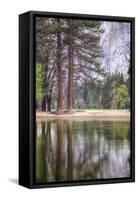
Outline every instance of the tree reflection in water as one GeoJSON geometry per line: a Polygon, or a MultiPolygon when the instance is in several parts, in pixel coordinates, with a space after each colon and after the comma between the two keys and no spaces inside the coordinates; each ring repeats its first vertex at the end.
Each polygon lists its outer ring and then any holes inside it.
{"type": "Polygon", "coordinates": [[[81,180],[112,178],[126,177],[130,176],[130,166],[129,162],[130,158],[130,133],[129,122],[107,121],[80,121],[64,120],[59,119],[55,120],[40,121],[36,123],[36,182],[38,183],[51,182],[62,181],[81,180]]]}

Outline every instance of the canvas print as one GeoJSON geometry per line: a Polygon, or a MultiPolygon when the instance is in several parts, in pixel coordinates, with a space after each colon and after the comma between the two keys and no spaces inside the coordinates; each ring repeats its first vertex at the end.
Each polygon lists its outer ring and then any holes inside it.
{"type": "Polygon", "coordinates": [[[131,176],[131,131],[130,127],[131,121],[131,94],[130,76],[131,70],[131,58],[130,54],[131,44],[131,24],[127,22],[72,18],[62,17],[48,17],[36,16],[35,21],[35,83],[36,122],[35,129],[35,178],[36,184],[91,180],[101,180],[121,178],[126,178],[131,176]]]}

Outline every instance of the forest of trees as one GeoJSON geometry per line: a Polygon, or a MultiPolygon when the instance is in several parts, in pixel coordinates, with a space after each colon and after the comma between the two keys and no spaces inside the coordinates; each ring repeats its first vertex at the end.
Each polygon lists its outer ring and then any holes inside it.
{"type": "Polygon", "coordinates": [[[124,109],[129,108],[130,100],[130,82],[129,71],[125,74],[116,70],[111,72],[107,71],[102,65],[102,59],[104,56],[100,43],[101,36],[105,32],[101,27],[102,22],[98,21],[54,18],[44,18],[36,18],[36,106],[38,110],[50,112],[55,109],[56,114],[62,114],[64,111],[72,113],[72,109],[95,109],[93,108],[102,109],[100,108],[109,109],[124,109]]]}

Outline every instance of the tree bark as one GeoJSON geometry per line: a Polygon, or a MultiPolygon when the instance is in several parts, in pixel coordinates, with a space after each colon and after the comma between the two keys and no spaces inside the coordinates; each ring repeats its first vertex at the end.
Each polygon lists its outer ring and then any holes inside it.
{"type": "Polygon", "coordinates": [[[67,103],[67,111],[71,113],[72,111],[73,93],[73,67],[74,61],[74,57],[73,53],[74,55],[73,48],[72,50],[70,46],[69,45],[68,52],[68,62],[69,60],[68,64],[69,62],[68,71],[68,88],[67,103]]]}
{"type": "Polygon", "coordinates": [[[68,24],[69,28],[69,34],[68,32],[69,36],[68,51],[68,79],[67,94],[67,112],[72,113],[73,99],[73,75],[74,59],[74,28],[69,20],[68,24]]]}
{"type": "MultiPolygon", "coordinates": [[[[62,46],[61,41],[61,33],[59,29],[57,32],[57,109],[56,113],[58,114],[62,114],[63,110],[63,92],[62,77],[62,68],[61,53],[62,49],[61,51],[62,46]]],[[[57,19],[57,24],[59,27],[60,23],[60,19],[57,19]]]]}
{"type": "Polygon", "coordinates": [[[43,67],[44,75],[42,88],[44,95],[42,99],[42,102],[41,111],[46,112],[46,99],[47,87],[46,83],[47,77],[48,66],[45,64],[43,64],[43,67]]]}
{"type": "Polygon", "coordinates": [[[49,96],[47,96],[47,111],[50,112],[51,112],[51,95],[49,96]]]}
{"type": "Polygon", "coordinates": [[[46,110],[46,97],[45,95],[42,99],[41,111],[45,112],[46,110]]]}

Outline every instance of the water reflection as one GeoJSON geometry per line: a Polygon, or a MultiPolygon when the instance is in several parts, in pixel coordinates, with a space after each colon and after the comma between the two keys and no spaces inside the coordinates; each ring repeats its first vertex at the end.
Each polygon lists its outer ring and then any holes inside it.
{"type": "Polygon", "coordinates": [[[36,179],[37,183],[50,182],[62,181],[77,180],[83,180],[105,178],[113,178],[126,177],[130,176],[130,166],[129,162],[130,158],[130,133],[129,122],[107,121],[81,121],[63,120],[59,119],[55,120],[40,121],[36,123],[37,134],[36,135],[36,179]]]}

